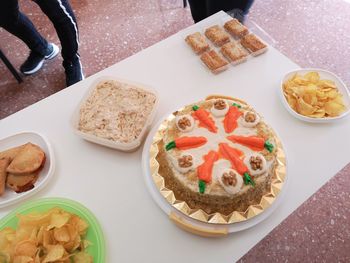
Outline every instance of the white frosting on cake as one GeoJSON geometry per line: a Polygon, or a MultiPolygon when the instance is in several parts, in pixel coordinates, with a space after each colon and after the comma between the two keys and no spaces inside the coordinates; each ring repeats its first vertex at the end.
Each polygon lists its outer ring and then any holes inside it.
{"type": "MultiPolygon", "coordinates": [[[[204,160],[203,157],[211,151],[219,152],[219,143],[224,143],[243,152],[242,160],[248,168],[256,183],[263,181],[265,177],[264,172],[266,176],[274,160],[267,162],[263,155],[256,153],[249,148],[241,144],[232,142],[226,138],[231,135],[250,136],[258,136],[258,131],[256,127],[247,127],[247,125],[243,125],[243,115],[237,120],[238,126],[232,133],[226,133],[224,127],[223,123],[226,113],[220,117],[214,115],[213,108],[210,109],[211,114],[210,114],[217,128],[217,133],[213,133],[206,128],[199,126],[199,121],[192,118],[192,116],[187,114],[179,116],[175,119],[176,127],[177,123],[178,117],[189,116],[193,119],[193,126],[191,130],[187,131],[181,131],[179,128],[179,132],[176,138],[186,136],[190,137],[195,136],[195,137],[202,136],[206,138],[207,142],[202,146],[185,150],[171,150],[167,152],[167,157],[170,162],[176,171],[174,175],[179,181],[184,183],[188,188],[195,192],[198,192],[198,181],[193,180],[193,174],[199,165],[203,164],[204,160]],[[250,156],[263,156],[263,170],[259,171],[252,170],[249,161],[250,156]],[[179,167],[177,159],[184,155],[191,155],[193,159],[193,165],[188,168],[179,167]]],[[[251,186],[245,184],[242,176],[237,177],[236,187],[226,186],[222,181],[222,176],[225,171],[233,170],[230,161],[221,157],[218,161],[214,162],[212,173],[212,181],[207,184],[205,192],[206,194],[219,195],[225,195],[229,196],[242,194],[249,190],[251,186]]],[[[256,114],[258,121],[259,123],[260,119],[258,114],[256,114]]],[[[243,112],[248,112],[244,109],[239,109],[243,112]]],[[[170,140],[165,139],[165,142],[169,142],[170,140]]]]}
{"type": "Polygon", "coordinates": [[[215,123],[218,128],[217,133],[213,133],[206,129],[202,127],[198,127],[197,122],[199,121],[195,121],[196,125],[195,129],[185,134],[181,134],[180,136],[203,136],[207,139],[207,143],[197,148],[194,148],[181,151],[185,154],[190,154],[196,159],[200,161],[198,162],[203,162],[203,156],[207,154],[210,150],[219,151],[219,143],[226,143],[233,147],[238,149],[242,151],[246,154],[250,153],[252,151],[245,146],[237,143],[233,143],[233,142],[227,139],[227,136],[232,135],[243,135],[248,136],[253,135],[257,135],[257,130],[253,128],[237,127],[233,132],[229,134],[225,132],[223,124],[224,117],[214,119],[215,123]]]}

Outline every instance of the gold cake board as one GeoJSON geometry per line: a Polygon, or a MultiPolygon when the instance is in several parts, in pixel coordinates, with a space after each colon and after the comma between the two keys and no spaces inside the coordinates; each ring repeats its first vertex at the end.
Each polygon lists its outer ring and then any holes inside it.
{"type": "MultiPolygon", "coordinates": [[[[184,213],[182,208],[184,202],[175,199],[171,190],[162,188],[162,177],[153,171],[158,171],[158,164],[155,160],[154,141],[157,141],[158,131],[163,123],[171,114],[170,112],[154,126],[147,138],[144,145],[142,157],[142,168],[147,187],[154,200],[167,215],[172,222],[185,231],[198,235],[208,237],[215,237],[226,236],[227,234],[237,232],[251,227],[259,223],[268,217],[278,206],[281,203],[287,187],[287,181],[286,160],[282,146],[277,136],[279,146],[282,151],[278,159],[279,165],[277,171],[278,175],[278,189],[272,189],[274,197],[270,198],[270,202],[262,207],[261,205],[251,206],[245,217],[238,214],[236,215],[241,219],[234,222],[225,222],[219,217],[215,215],[204,218],[202,209],[191,214],[184,213]]],[[[222,98],[233,99],[229,97],[217,95],[213,95],[206,98],[208,99],[217,98],[222,98]]]]}

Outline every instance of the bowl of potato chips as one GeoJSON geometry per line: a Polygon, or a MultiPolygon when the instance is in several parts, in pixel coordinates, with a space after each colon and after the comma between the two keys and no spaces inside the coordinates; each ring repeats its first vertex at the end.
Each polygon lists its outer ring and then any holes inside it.
{"type": "Polygon", "coordinates": [[[334,121],[345,117],[350,111],[350,93],[343,81],[334,74],[326,70],[310,68],[312,69],[302,69],[294,70],[286,74],[283,80],[282,78],[280,92],[282,101],[287,110],[295,117],[304,121],[318,123],[334,121]]]}
{"type": "Polygon", "coordinates": [[[69,262],[82,263],[105,262],[105,245],[102,230],[96,218],[89,210],[79,203],[65,198],[44,198],[24,204],[0,220],[0,262],[42,263],[54,262],[71,263],[69,262]]]}

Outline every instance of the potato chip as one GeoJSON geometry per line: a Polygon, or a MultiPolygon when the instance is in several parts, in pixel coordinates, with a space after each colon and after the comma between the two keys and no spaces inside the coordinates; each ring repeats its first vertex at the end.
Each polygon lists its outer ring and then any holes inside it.
{"type": "Polygon", "coordinates": [[[74,254],[73,261],[76,263],[92,263],[93,261],[91,256],[86,253],[82,252],[80,252],[75,255],[74,254]]]}
{"type": "Polygon", "coordinates": [[[310,73],[305,74],[304,78],[308,80],[310,82],[314,84],[317,84],[320,79],[320,77],[318,73],[316,72],[308,72],[310,73]]]}
{"type": "Polygon", "coordinates": [[[317,72],[309,72],[303,76],[296,74],[291,78],[283,83],[283,87],[284,95],[288,103],[293,110],[302,115],[314,118],[336,117],[346,110],[343,100],[342,95],[338,90],[334,82],[330,80],[322,80],[317,72]]]}
{"type": "Polygon", "coordinates": [[[36,253],[38,249],[35,241],[31,240],[24,240],[20,242],[15,246],[14,254],[18,256],[27,256],[33,258],[34,258],[36,253]]]}
{"type": "Polygon", "coordinates": [[[55,228],[54,231],[54,236],[55,240],[59,241],[60,242],[66,242],[70,241],[70,237],[68,229],[66,226],[64,226],[60,228],[55,228]]]}
{"type": "Polygon", "coordinates": [[[300,97],[297,99],[297,103],[296,107],[297,111],[303,115],[307,115],[306,116],[313,114],[316,110],[313,106],[307,103],[303,100],[304,99],[300,97]]]}
{"type": "Polygon", "coordinates": [[[330,116],[337,116],[339,112],[343,111],[344,109],[344,105],[342,105],[333,101],[330,101],[325,103],[325,112],[330,116]]]}
{"type": "Polygon", "coordinates": [[[58,261],[64,257],[65,251],[64,247],[61,245],[51,245],[47,247],[48,253],[43,261],[43,263],[52,262],[58,261]]]}
{"type": "Polygon", "coordinates": [[[56,213],[52,214],[51,219],[50,225],[47,228],[47,229],[58,228],[62,227],[64,225],[68,222],[70,218],[70,215],[71,214],[63,212],[65,213],[56,213]]]}
{"type": "Polygon", "coordinates": [[[13,262],[14,263],[31,263],[33,262],[33,258],[32,258],[28,256],[15,256],[13,262]]]}
{"type": "Polygon", "coordinates": [[[89,225],[82,219],[76,215],[69,213],[58,208],[54,208],[44,213],[34,213],[26,215],[18,215],[19,221],[17,229],[7,228],[0,230],[0,263],[5,262],[28,263],[46,263],[53,262],[70,263],[76,254],[78,262],[92,262],[92,257],[85,252],[86,248],[90,243],[83,238],[89,225]]]}

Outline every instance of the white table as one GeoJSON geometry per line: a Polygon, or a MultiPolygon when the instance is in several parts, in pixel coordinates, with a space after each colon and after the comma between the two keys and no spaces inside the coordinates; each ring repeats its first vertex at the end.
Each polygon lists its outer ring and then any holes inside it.
{"type": "MultiPolygon", "coordinates": [[[[25,130],[33,130],[45,134],[53,145],[57,161],[57,169],[54,177],[47,187],[32,198],[59,196],[74,199],[87,206],[97,216],[103,227],[107,244],[108,262],[232,262],[238,259],[267,234],[337,172],[350,161],[350,127],[348,118],[332,125],[320,125],[304,123],[291,116],[283,107],[278,96],[279,82],[284,73],[298,66],[273,48],[263,55],[215,76],[209,73],[192,53],[183,40],[187,32],[192,32],[221,21],[227,15],[221,12],[169,38],[62,91],[0,121],[0,138],[25,130]],[[153,201],[146,188],[141,169],[141,149],[133,153],[124,153],[86,142],[74,135],[69,120],[78,102],[91,82],[96,78],[104,75],[110,75],[151,85],[159,92],[160,104],[155,122],[167,113],[193,101],[200,100],[212,93],[226,94],[244,99],[259,111],[279,134],[284,144],[288,159],[288,175],[290,179],[285,201],[268,219],[253,228],[218,239],[202,238],[185,232],[176,227],[153,201]]],[[[17,206],[15,205],[0,210],[1,218],[17,206]]]]}

